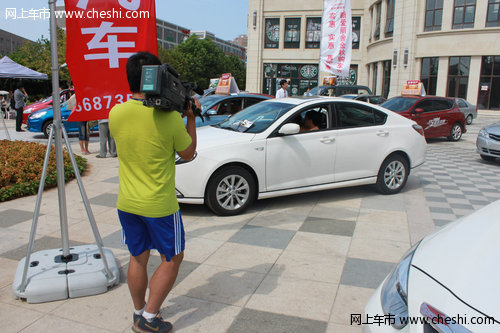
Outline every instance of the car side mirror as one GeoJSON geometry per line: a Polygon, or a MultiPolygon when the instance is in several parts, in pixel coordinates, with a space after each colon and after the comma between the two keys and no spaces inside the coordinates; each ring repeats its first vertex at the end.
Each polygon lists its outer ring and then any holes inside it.
{"type": "Polygon", "coordinates": [[[415,113],[420,114],[418,113],[423,113],[424,111],[424,109],[420,108],[416,108],[415,111],[415,113]]]}
{"type": "Polygon", "coordinates": [[[300,127],[298,124],[294,123],[287,123],[280,128],[278,132],[281,135],[291,135],[296,134],[300,132],[300,127]]]}
{"type": "Polygon", "coordinates": [[[206,114],[209,116],[213,115],[212,116],[217,114],[217,110],[215,109],[212,109],[208,110],[206,114]]]}

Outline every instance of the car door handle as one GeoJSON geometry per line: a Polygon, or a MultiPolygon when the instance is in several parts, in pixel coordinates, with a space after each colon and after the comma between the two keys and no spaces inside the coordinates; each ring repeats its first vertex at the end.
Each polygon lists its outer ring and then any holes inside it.
{"type": "Polygon", "coordinates": [[[384,130],[380,131],[379,131],[376,133],[378,136],[385,137],[389,135],[389,132],[387,131],[382,131],[384,130]]]}
{"type": "Polygon", "coordinates": [[[325,143],[330,143],[335,141],[335,138],[331,137],[324,137],[320,139],[320,142],[325,143]]]}

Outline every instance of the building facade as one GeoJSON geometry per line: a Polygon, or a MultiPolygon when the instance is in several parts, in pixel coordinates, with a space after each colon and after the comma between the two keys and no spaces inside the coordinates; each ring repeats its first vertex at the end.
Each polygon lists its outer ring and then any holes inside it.
{"type": "MultiPolygon", "coordinates": [[[[351,66],[351,76],[344,81],[369,86],[374,93],[388,97],[399,95],[406,80],[422,80],[428,94],[463,97],[480,108],[500,110],[500,0],[351,0],[353,31],[353,42],[351,66]]],[[[323,77],[331,74],[318,71],[323,0],[302,1],[298,0],[249,0],[247,90],[274,94],[280,79],[290,79],[292,94],[300,95],[309,87],[321,84],[323,77]]]]}
{"type": "Polygon", "coordinates": [[[191,31],[191,34],[196,35],[199,39],[209,38],[223,51],[226,56],[232,54],[236,56],[244,62],[246,58],[246,51],[245,47],[243,47],[233,42],[224,40],[216,37],[214,34],[206,31],[191,31]]]}
{"type": "Polygon", "coordinates": [[[28,42],[32,43],[33,42],[29,40],[20,36],[14,34],[0,29],[0,58],[14,52],[25,43],[28,42]]]}

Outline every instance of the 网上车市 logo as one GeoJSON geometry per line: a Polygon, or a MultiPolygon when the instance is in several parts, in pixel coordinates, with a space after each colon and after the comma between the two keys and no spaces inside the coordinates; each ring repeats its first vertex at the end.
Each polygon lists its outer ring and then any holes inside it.
{"type": "Polygon", "coordinates": [[[441,126],[446,124],[448,122],[444,119],[440,119],[439,116],[428,121],[427,126],[424,130],[427,130],[428,128],[432,128],[441,126]]]}

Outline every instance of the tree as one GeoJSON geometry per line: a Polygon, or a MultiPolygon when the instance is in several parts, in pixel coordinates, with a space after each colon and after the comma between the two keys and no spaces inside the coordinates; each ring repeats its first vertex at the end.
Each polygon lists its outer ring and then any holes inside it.
{"type": "MultiPolygon", "coordinates": [[[[18,50],[10,55],[11,59],[24,66],[42,73],[49,74],[49,80],[52,74],[51,69],[51,55],[50,40],[45,38],[43,36],[35,42],[27,42],[21,46],[18,50]]],[[[62,29],[58,28],[57,33],[58,55],[58,60],[59,66],[65,63],[66,55],[66,34],[62,29]]],[[[71,82],[71,78],[67,67],[63,67],[59,72],[59,78],[61,82],[65,82],[68,86],[71,82]]]]}
{"type": "Polygon", "coordinates": [[[200,39],[193,35],[171,50],[166,50],[160,47],[159,52],[160,61],[166,62],[178,71],[183,81],[194,82],[203,88],[207,88],[211,78],[218,78],[225,73],[231,73],[236,80],[240,89],[244,89],[245,77],[246,73],[244,63],[233,55],[226,57],[224,54],[210,38],[200,39]]]}

